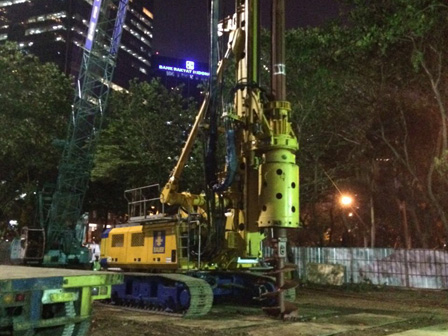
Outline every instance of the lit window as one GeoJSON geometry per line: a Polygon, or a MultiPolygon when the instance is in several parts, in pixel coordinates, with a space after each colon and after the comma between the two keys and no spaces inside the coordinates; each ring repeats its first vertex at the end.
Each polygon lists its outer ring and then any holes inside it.
{"type": "Polygon", "coordinates": [[[152,12],[145,8],[143,8],[143,13],[152,19],[153,19],[153,15],[152,12]]]}
{"type": "Polygon", "coordinates": [[[0,7],[5,7],[17,4],[23,3],[30,2],[30,0],[9,0],[5,1],[0,1],[0,7]]]}
{"type": "Polygon", "coordinates": [[[36,28],[27,29],[25,32],[25,36],[38,34],[51,31],[63,30],[67,29],[62,25],[57,25],[53,26],[50,26],[46,27],[36,28]]]}

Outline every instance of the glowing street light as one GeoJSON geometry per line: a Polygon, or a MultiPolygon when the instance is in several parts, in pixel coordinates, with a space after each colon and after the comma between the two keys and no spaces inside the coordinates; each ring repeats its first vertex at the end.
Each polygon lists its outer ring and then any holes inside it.
{"type": "Polygon", "coordinates": [[[342,195],[340,198],[340,204],[345,207],[351,206],[353,202],[353,198],[351,196],[347,195],[342,195]]]}

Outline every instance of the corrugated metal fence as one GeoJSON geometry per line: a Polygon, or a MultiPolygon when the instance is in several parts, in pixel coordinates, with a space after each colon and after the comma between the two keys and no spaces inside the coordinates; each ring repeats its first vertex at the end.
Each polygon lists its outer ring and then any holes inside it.
{"type": "Polygon", "coordinates": [[[316,248],[292,247],[291,256],[298,267],[298,272],[300,279],[306,279],[306,267],[308,263],[331,264],[338,264],[345,267],[345,283],[352,284],[357,284],[366,282],[378,285],[400,286],[405,287],[435,289],[448,289],[448,252],[437,250],[411,249],[412,250],[381,248],[316,248]]]}
{"type": "MultiPolygon", "coordinates": [[[[359,284],[368,282],[377,285],[384,285],[404,287],[435,289],[448,289],[448,252],[437,250],[411,249],[412,250],[383,248],[332,248],[292,247],[290,257],[298,267],[299,279],[307,280],[306,267],[308,263],[327,264],[338,264],[344,266],[344,283],[349,284],[359,284]]],[[[0,263],[9,263],[9,244],[0,240],[0,263]]],[[[265,250],[266,254],[270,256],[270,250],[265,250]]]]}

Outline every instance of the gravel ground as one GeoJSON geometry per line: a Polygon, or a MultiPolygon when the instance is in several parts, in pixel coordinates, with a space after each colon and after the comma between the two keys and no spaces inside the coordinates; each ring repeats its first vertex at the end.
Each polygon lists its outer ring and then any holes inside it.
{"type": "Polygon", "coordinates": [[[330,288],[305,286],[297,290],[298,317],[291,321],[279,321],[265,316],[259,308],[224,305],[214,306],[209,315],[196,319],[183,319],[127,310],[119,307],[96,305],[90,335],[95,336],[139,335],[219,336],[279,336],[300,335],[309,336],[326,335],[349,336],[374,336],[391,335],[403,331],[448,323],[448,296],[446,291],[406,290],[373,287],[365,288],[330,288]]]}

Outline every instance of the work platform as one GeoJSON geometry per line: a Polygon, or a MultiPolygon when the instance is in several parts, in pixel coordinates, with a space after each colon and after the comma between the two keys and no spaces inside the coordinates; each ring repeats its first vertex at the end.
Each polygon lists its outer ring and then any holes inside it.
{"type": "Polygon", "coordinates": [[[111,285],[122,283],[124,275],[115,273],[79,270],[16,266],[8,266],[0,265],[0,335],[45,335],[84,336],[88,333],[92,311],[92,301],[111,298],[111,285]]]}

